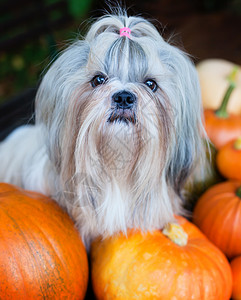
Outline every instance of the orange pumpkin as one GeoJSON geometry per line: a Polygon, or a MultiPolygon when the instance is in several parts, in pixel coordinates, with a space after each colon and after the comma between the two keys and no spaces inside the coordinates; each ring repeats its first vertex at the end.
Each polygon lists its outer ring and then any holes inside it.
{"type": "Polygon", "coordinates": [[[229,179],[235,179],[241,181],[241,137],[237,138],[239,139],[233,140],[222,147],[218,152],[216,158],[217,167],[220,173],[225,177],[229,179]]]}
{"type": "Polygon", "coordinates": [[[241,116],[235,115],[227,112],[227,107],[230,96],[236,85],[234,79],[237,72],[237,68],[235,68],[229,78],[230,85],[225,94],[221,105],[218,110],[206,109],[204,111],[205,128],[208,136],[211,141],[217,150],[219,149],[227,143],[232,140],[240,136],[241,136],[241,116]]]}
{"type": "Polygon", "coordinates": [[[240,300],[241,298],[241,256],[239,256],[235,258],[231,261],[231,267],[233,278],[233,282],[232,299],[235,300],[240,300]]]}
{"type": "Polygon", "coordinates": [[[217,184],[208,189],[198,200],[193,213],[193,221],[210,240],[217,246],[230,258],[234,257],[241,254],[241,189],[240,191],[241,182],[236,182],[229,181],[217,184]]]}
{"type": "Polygon", "coordinates": [[[232,115],[231,114],[227,117],[219,117],[214,110],[206,109],[208,110],[204,110],[205,128],[205,129],[210,140],[213,144],[216,149],[219,149],[227,143],[236,138],[240,136],[241,136],[241,118],[240,116],[232,115]]]}
{"type": "MultiPolygon", "coordinates": [[[[170,234],[171,239],[158,230],[148,233],[142,233],[138,230],[129,230],[127,236],[121,233],[112,237],[103,240],[100,238],[94,241],[91,247],[92,279],[92,286],[97,299],[120,299],[124,300],[133,299],[172,299],[185,300],[189,299],[198,300],[228,300],[231,294],[232,282],[231,268],[224,254],[216,247],[199,231],[197,227],[183,218],[179,217],[177,219],[181,229],[185,231],[188,236],[188,240],[186,244],[179,245],[174,242],[175,234],[170,234]]],[[[179,241],[178,233],[175,240],[179,241]]]]}
{"type": "Polygon", "coordinates": [[[25,299],[84,299],[87,287],[88,275],[88,265],[86,252],[80,237],[71,220],[65,212],[52,200],[37,193],[22,190],[8,184],[0,183],[0,300],[16,299],[20,300],[25,299]]]}

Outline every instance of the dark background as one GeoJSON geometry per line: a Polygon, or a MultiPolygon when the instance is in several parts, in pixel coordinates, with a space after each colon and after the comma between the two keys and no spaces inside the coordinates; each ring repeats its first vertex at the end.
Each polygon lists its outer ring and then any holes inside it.
{"type": "MultiPolygon", "coordinates": [[[[87,0],[0,0],[0,140],[4,138],[13,128],[30,120],[34,109],[33,101],[42,73],[59,51],[65,47],[80,34],[84,34],[88,26],[84,20],[102,15],[104,9],[108,9],[109,4],[114,1],[87,0]]],[[[172,37],[172,42],[192,55],[195,63],[207,58],[221,58],[229,60],[241,66],[241,0],[126,0],[125,5],[129,10],[129,14],[141,14],[146,18],[154,19],[154,23],[159,27],[165,38],[172,37]]],[[[120,3],[119,0],[113,3],[120,3]]]]}

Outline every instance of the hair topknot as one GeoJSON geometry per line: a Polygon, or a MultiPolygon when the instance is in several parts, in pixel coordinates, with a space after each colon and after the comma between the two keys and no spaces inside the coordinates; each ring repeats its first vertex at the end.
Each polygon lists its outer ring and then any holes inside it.
{"type": "Polygon", "coordinates": [[[129,27],[131,30],[131,38],[135,40],[137,38],[143,38],[148,37],[154,39],[152,40],[160,41],[162,38],[155,26],[150,22],[142,17],[136,16],[128,16],[126,11],[120,11],[119,14],[107,14],[98,19],[90,28],[86,36],[86,41],[92,41],[98,36],[102,34],[114,34],[119,36],[121,28],[125,27],[129,27]]]}

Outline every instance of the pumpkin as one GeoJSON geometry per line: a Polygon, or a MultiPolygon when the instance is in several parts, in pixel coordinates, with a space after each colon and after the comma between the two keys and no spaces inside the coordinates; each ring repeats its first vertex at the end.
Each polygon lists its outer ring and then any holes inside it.
{"type": "Polygon", "coordinates": [[[235,258],[231,261],[231,268],[233,277],[233,281],[232,298],[234,300],[241,300],[241,256],[239,256],[235,258]]]}
{"type": "MultiPolygon", "coordinates": [[[[211,109],[215,110],[219,108],[226,90],[228,89],[229,83],[228,76],[235,66],[235,64],[229,61],[222,59],[207,59],[199,62],[196,66],[198,73],[200,82],[202,97],[202,101],[204,109],[211,109]]],[[[227,108],[228,113],[231,113],[241,115],[241,71],[239,68],[237,75],[237,86],[230,97],[229,104],[227,108]]]]}
{"type": "Polygon", "coordinates": [[[221,148],[218,152],[216,158],[217,167],[220,173],[225,177],[229,179],[235,179],[240,181],[241,183],[241,137],[239,137],[239,138],[228,143],[221,148]]]}
{"type": "Polygon", "coordinates": [[[210,240],[212,242],[218,247],[230,258],[234,257],[241,254],[241,188],[240,190],[241,183],[234,181],[227,181],[215,185],[208,189],[198,200],[193,212],[193,221],[210,240]]]}
{"type": "Polygon", "coordinates": [[[124,300],[133,299],[172,299],[185,300],[189,299],[198,300],[228,300],[231,294],[232,282],[231,268],[224,254],[205,237],[196,226],[192,224],[182,217],[177,217],[178,224],[170,224],[163,232],[159,230],[143,233],[139,230],[128,230],[127,235],[120,233],[105,239],[98,238],[91,244],[91,254],[92,286],[97,299],[120,299],[124,300]]]}
{"type": "Polygon", "coordinates": [[[64,211],[52,200],[40,194],[23,190],[8,184],[0,183],[0,300],[16,299],[20,300],[27,299],[84,299],[87,287],[88,275],[88,264],[86,251],[79,235],[72,221],[64,211]]]}
{"type": "Polygon", "coordinates": [[[224,145],[233,139],[237,138],[237,137],[241,136],[241,117],[227,112],[227,107],[229,102],[230,96],[235,88],[236,87],[236,83],[235,79],[237,75],[238,69],[235,67],[229,77],[229,86],[224,96],[223,100],[219,109],[215,110],[209,109],[205,109],[204,112],[205,129],[209,138],[215,147],[216,149],[220,149],[224,145]]]}

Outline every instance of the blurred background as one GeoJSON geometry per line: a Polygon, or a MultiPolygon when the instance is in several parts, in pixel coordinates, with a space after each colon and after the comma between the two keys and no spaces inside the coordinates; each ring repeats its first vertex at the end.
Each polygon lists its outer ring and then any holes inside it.
{"type": "MultiPolygon", "coordinates": [[[[86,18],[102,16],[103,9],[107,9],[112,1],[88,0],[0,0],[0,131],[18,118],[21,120],[32,112],[33,104],[30,111],[26,112],[32,103],[42,73],[58,52],[80,34],[85,34],[85,30],[88,28],[86,18]]],[[[206,58],[223,58],[241,65],[241,0],[147,0],[125,0],[125,4],[131,14],[141,14],[145,17],[155,19],[160,22],[159,26],[165,38],[171,37],[175,44],[192,55],[195,63],[206,58]]],[[[113,3],[120,3],[118,0],[113,3]]]]}

